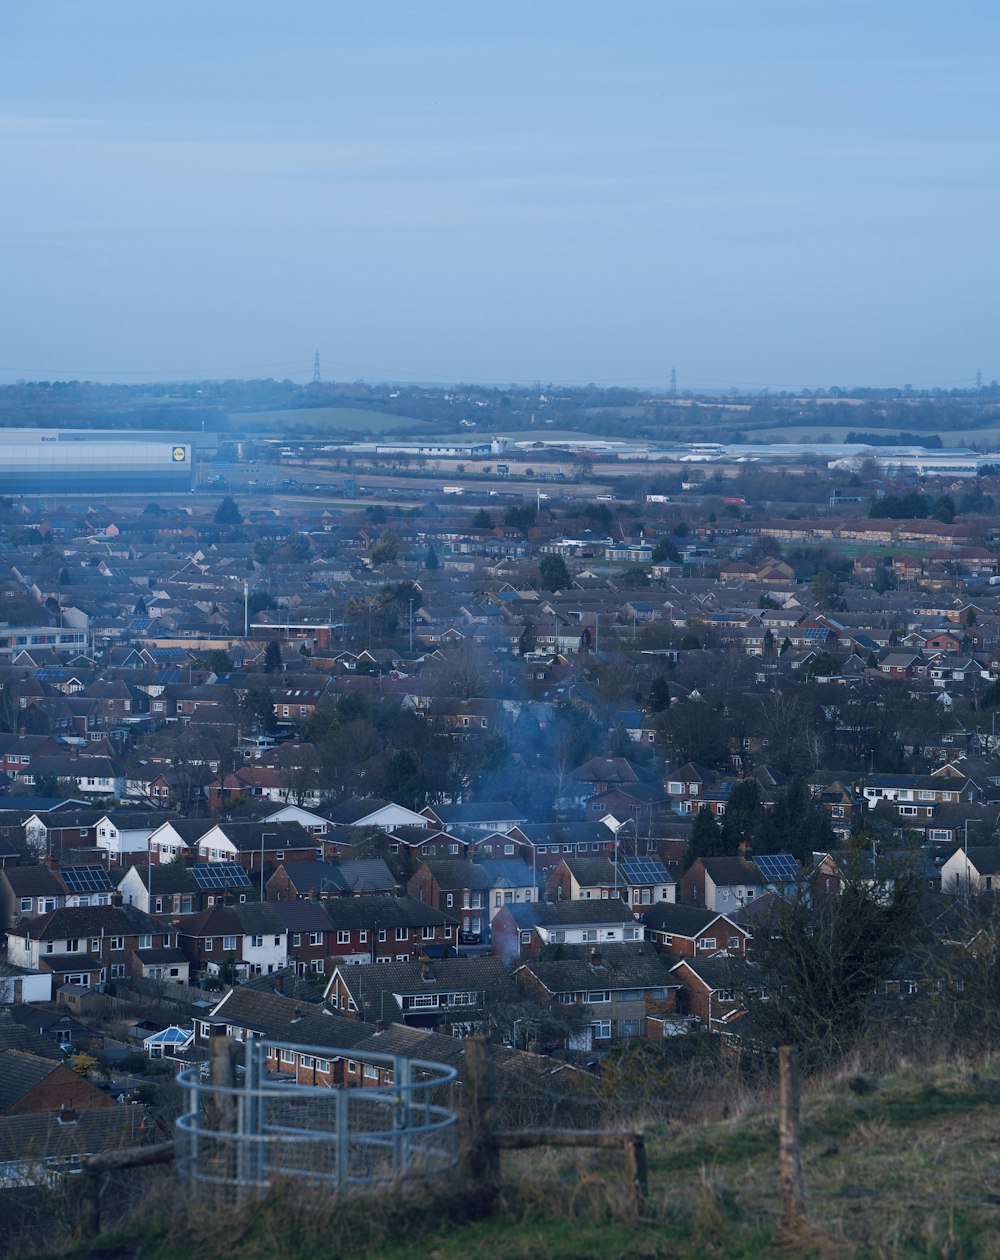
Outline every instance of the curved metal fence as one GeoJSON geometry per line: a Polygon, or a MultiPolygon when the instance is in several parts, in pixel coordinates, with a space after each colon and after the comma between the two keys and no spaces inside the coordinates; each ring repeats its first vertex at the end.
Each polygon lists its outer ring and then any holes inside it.
{"type": "Polygon", "coordinates": [[[243,1203],[262,1194],[281,1180],[296,1189],[342,1192],[453,1168],[458,1158],[458,1123],[452,1097],[456,1069],[440,1062],[344,1049],[253,1039],[247,1042],[242,1076],[231,1087],[211,1082],[197,1066],[183,1071],[177,1078],[186,1095],[186,1109],[176,1123],[177,1169],[181,1191],[190,1202],[209,1207],[243,1203]],[[268,1070],[268,1058],[277,1063],[282,1052],[309,1055],[334,1063],[363,1058],[363,1063],[380,1068],[378,1088],[302,1085],[268,1070]]]}

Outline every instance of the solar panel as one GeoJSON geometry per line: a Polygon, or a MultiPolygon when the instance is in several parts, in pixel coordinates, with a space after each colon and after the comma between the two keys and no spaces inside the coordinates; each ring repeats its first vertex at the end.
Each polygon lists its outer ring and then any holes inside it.
{"type": "Polygon", "coordinates": [[[248,888],[252,886],[245,869],[237,863],[236,862],[198,864],[188,868],[201,889],[233,889],[248,888]]]}
{"type": "Polygon", "coordinates": [[[655,858],[641,857],[619,858],[619,871],[630,884],[656,884],[673,882],[662,862],[655,858]]]}
{"type": "Polygon", "coordinates": [[[97,891],[111,892],[114,887],[105,868],[97,865],[75,866],[63,867],[58,871],[69,893],[79,893],[97,891]]]}
{"type": "Polygon", "coordinates": [[[784,882],[793,881],[799,877],[799,865],[792,856],[786,853],[759,856],[753,859],[761,873],[768,882],[784,882]]]}

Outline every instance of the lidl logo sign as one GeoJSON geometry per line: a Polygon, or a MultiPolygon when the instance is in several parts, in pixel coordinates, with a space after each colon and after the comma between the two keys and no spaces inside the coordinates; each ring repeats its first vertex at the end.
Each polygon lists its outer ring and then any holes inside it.
{"type": "Polygon", "coordinates": [[[186,458],[186,449],[182,446],[174,446],[172,453],[173,462],[184,462],[186,458]]]}

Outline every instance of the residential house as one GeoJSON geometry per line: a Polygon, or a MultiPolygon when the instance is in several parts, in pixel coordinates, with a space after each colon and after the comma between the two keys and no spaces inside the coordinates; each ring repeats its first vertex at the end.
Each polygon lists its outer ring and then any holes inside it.
{"type": "Polygon", "coordinates": [[[133,905],[61,908],[16,925],[8,934],[8,960],[20,966],[51,971],[58,981],[89,988],[110,980],[153,979],[182,984],[188,983],[189,971],[187,960],[177,947],[177,938],[172,926],[146,914],[133,905]]]}
{"type": "Polygon", "coordinates": [[[707,857],[696,859],[680,881],[681,899],[685,905],[703,906],[707,909],[724,912],[761,895],[767,886],[767,881],[754,863],[741,857],[707,857]]]}
{"type": "Polygon", "coordinates": [[[701,958],[714,956],[720,953],[741,957],[745,955],[750,937],[748,930],[724,914],[697,906],[677,903],[660,903],[642,912],[641,918],[646,928],[646,937],[658,951],[678,957],[701,958]]]}
{"type": "Polygon", "coordinates": [[[368,896],[395,893],[397,886],[396,879],[382,858],[367,859],[281,864],[265,884],[265,894],[268,901],[304,899],[320,900],[350,896],[368,896]]]}
{"type": "Polygon", "coordinates": [[[391,963],[380,967],[336,966],[324,994],[324,1000],[335,1012],[372,1023],[376,1021],[397,1022],[463,1036],[480,1031],[491,1007],[513,1001],[515,991],[505,968],[498,958],[489,956],[480,958],[458,958],[391,963]]]}
{"type": "Polygon", "coordinates": [[[411,897],[376,896],[346,897],[324,901],[323,905],[336,934],[331,940],[330,949],[334,961],[341,959],[346,963],[408,963],[425,953],[441,954],[454,949],[458,942],[459,923],[457,918],[411,897]]]}
{"type": "Polygon", "coordinates": [[[237,977],[245,979],[255,975],[270,975],[286,967],[288,956],[288,931],[269,903],[249,902],[243,904],[217,904],[197,915],[182,918],[177,925],[180,946],[194,971],[222,974],[231,966],[237,977]]]}
{"type": "Polygon", "coordinates": [[[505,959],[536,956],[545,945],[596,945],[604,948],[611,944],[632,943],[644,940],[645,929],[622,900],[537,902],[505,905],[493,918],[491,932],[493,953],[505,959]]]}
{"type": "Polygon", "coordinates": [[[729,967],[724,959],[684,958],[670,967],[670,973],[682,987],[682,992],[678,994],[678,1007],[701,1027],[710,1032],[721,1033],[729,1031],[732,1025],[744,1012],[729,967]]]}
{"type": "Polygon", "coordinates": [[[410,896],[436,909],[446,912],[449,917],[459,921],[459,943],[477,943],[487,934],[489,923],[491,877],[480,865],[466,859],[424,859],[406,885],[410,896]]]}
{"type": "Polygon", "coordinates": [[[551,1006],[554,1017],[563,1019],[569,1024],[565,1044],[571,1049],[585,1051],[604,1049],[621,1042],[647,1037],[646,1019],[650,1014],[663,1018],[676,1012],[676,993],[681,987],[656,955],[640,952],[642,947],[616,946],[606,950],[591,947],[579,956],[555,960],[530,959],[514,969],[513,978],[520,989],[538,1001],[551,1006]]]}

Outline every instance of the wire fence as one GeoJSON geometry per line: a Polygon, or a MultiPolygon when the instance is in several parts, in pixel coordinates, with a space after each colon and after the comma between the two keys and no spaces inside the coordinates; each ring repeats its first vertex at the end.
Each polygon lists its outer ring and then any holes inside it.
{"type": "Polygon", "coordinates": [[[281,1052],[319,1056],[325,1060],[350,1057],[350,1050],[256,1039],[246,1042],[242,1076],[229,1085],[206,1079],[201,1068],[186,1069],[178,1078],[186,1099],[186,1108],[176,1121],[177,1169],[180,1190],[189,1202],[212,1208],[246,1203],[284,1179],[302,1189],[337,1192],[398,1182],[405,1178],[440,1173],[456,1165],[458,1158],[458,1118],[452,1098],[456,1069],[435,1061],[366,1052],[365,1061],[380,1067],[383,1084],[372,1088],[337,1089],[285,1080],[268,1071],[268,1058],[281,1052]]]}

